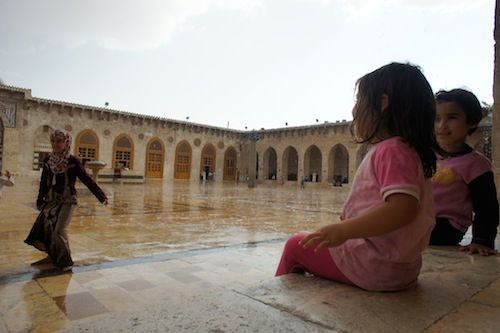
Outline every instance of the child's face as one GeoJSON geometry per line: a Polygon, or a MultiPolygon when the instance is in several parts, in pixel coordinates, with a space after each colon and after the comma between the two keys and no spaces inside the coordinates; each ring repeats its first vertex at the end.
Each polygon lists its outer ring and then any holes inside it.
{"type": "Polygon", "coordinates": [[[64,147],[63,146],[64,141],[63,139],[58,137],[55,137],[51,139],[51,143],[53,150],[53,152],[58,153],[62,152],[64,147]]]}
{"type": "Polygon", "coordinates": [[[437,140],[440,146],[448,153],[458,152],[464,149],[465,143],[470,129],[478,126],[476,124],[467,124],[467,117],[464,110],[455,103],[453,102],[443,102],[437,104],[436,107],[435,131],[437,140]]]}

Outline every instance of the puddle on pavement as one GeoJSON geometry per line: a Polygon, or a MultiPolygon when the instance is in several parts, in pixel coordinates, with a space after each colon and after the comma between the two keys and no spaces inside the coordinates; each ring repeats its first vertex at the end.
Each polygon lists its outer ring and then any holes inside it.
{"type": "Polygon", "coordinates": [[[79,293],[69,294],[62,296],[52,298],[61,311],[71,320],[76,320],[101,314],[109,312],[91,293],[87,292],[83,292],[79,293]]]}
{"type": "MultiPolygon", "coordinates": [[[[305,189],[288,184],[284,186],[278,183],[257,184],[255,188],[249,189],[246,183],[207,183],[154,180],[146,180],[145,184],[100,184],[110,201],[108,206],[102,206],[82,183],[77,186],[79,203],[75,211],[68,231],[74,260],[81,264],[140,257],[164,253],[259,242],[288,237],[295,233],[313,231],[323,225],[338,221],[349,187],[329,187],[317,184],[307,184],[305,189]]],[[[22,262],[35,262],[42,254],[23,243],[37,215],[34,204],[38,190],[38,179],[32,176],[16,178],[16,185],[4,193],[0,206],[16,205],[7,215],[0,217],[0,238],[6,258],[0,267],[3,272],[3,265],[15,270],[22,262]]]]}

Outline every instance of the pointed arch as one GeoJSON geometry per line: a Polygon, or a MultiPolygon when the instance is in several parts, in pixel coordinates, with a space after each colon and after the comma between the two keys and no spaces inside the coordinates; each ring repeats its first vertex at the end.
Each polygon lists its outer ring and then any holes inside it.
{"type": "Polygon", "coordinates": [[[358,149],[356,159],[356,169],[358,168],[371,146],[370,144],[365,143],[358,149]]]}
{"type": "Polygon", "coordinates": [[[235,148],[233,147],[227,147],[229,148],[225,151],[224,158],[223,180],[231,180],[235,181],[236,177],[237,153],[235,148]]]}
{"type": "Polygon", "coordinates": [[[307,176],[310,182],[321,182],[322,172],[322,154],[319,148],[315,145],[311,145],[305,152],[304,161],[304,175],[307,176]]]}
{"type": "Polygon", "coordinates": [[[263,175],[264,179],[275,180],[277,179],[277,154],[275,149],[271,147],[270,147],[264,152],[263,159],[263,175]]]}
{"type": "Polygon", "coordinates": [[[328,172],[328,182],[332,183],[335,185],[339,186],[343,183],[348,182],[349,174],[349,157],[348,152],[345,146],[341,144],[337,144],[332,148],[330,152],[328,161],[329,165],[328,172]]]}
{"type": "Polygon", "coordinates": [[[4,133],[4,127],[3,122],[1,116],[0,118],[0,173],[3,173],[3,151],[4,133]]]}
{"type": "Polygon", "coordinates": [[[283,166],[282,175],[285,175],[284,179],[291,181],[297,181],[298,175],[298,155],[297,151],[294,147],[290,146],[284,150],[282,160],[283,158],[282,164],[283,166]]]}
{"type": "Polygon", "coordinates": [[[216,162],[216,151],[215,146],[211,144],[208,144],[203,147],[202,152],[200,164],[200,174],[201,176],[204,172],[205,173],[206,179],[214,179],[210,177],[215,172],[216,162]]]}

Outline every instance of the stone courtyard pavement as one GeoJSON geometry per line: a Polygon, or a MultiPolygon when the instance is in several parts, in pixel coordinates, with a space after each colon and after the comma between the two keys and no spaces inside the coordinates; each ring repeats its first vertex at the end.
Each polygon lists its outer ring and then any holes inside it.
{"type": "Polygon", "coordinates": [[[417,287],[408,291],[387,293],[371,292],[310,276],[292,275],[275,278],[274,273],[285,241],[291,234],[310,231],[337,219],[349,187],[325,187],[310,183],[300,190],[300,184],[258,183],[256,188],[249,189],[245,183],[190,183],[147,180],[145,184],[101,184],[111,201],[107,207],[100,205],[85,187],[79,186],[79,203],[69,229],[70,242],[75,266],[71,273],[60,274],[50,265],[33,267],[31,263],[45,256],[23,242],[37,215],[35,204],[38,184],[38,176],[16,177],[16,187],[4,189],[0,204],[0,332],[243,332],[500,332],[500,257],[480,257],[457,251],[457,247],[430,247],[424,254],[424,265],[417,287]]]}

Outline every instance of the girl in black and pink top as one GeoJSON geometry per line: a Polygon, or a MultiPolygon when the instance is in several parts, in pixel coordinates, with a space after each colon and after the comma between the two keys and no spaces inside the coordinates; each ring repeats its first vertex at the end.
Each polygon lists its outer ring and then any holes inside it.
{"type": "Polygon", "coordinates": [[[435,130],[437,139],[446,156],[438,156],[437,172],[432,179],[436,210],[436,225],[432,233],[430,245],[458,245],[468,229],[472,224],[472,240],[470,244],[460,247],[462,251],[467,251],[471,254],[490,255],[500,255],[494,248],[494,243],[499,222],[499,207],[494,179],[490,161],[483,155],[469,146],[465,139],[475,131],[483,116],[482,109],[478,100],[474,94],[463,89],[454,89],[450,91],[440,91],[435,95],[437,114],[435,125],[435,130]]]}

